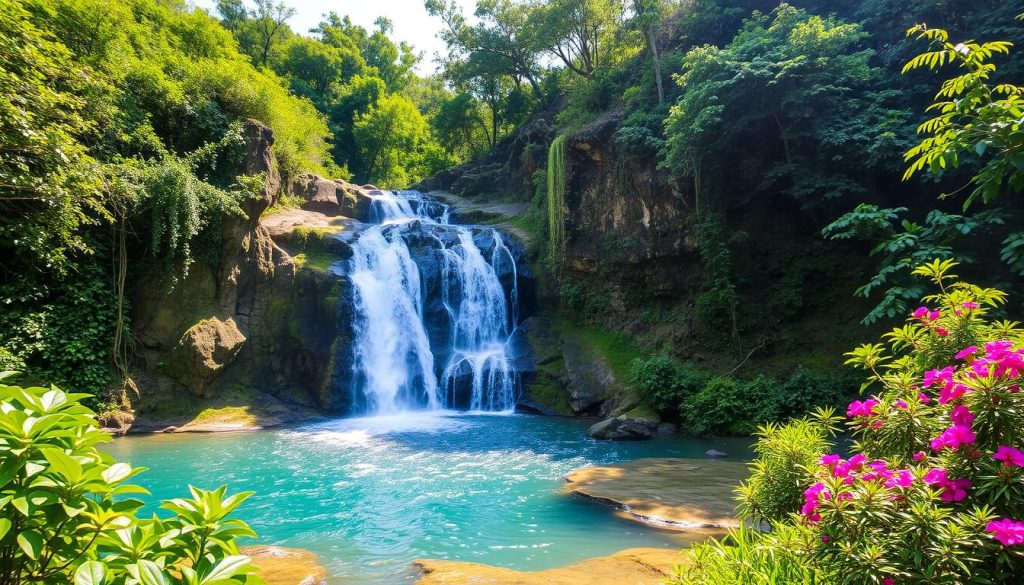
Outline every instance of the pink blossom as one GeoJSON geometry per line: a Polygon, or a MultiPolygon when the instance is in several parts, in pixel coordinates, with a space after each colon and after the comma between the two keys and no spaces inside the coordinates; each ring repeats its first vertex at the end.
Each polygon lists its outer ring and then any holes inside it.
{"type": "Polygon", "coordinates": [[[922,392],[920,392],[917,396],[920,402],[924,404],[926,404],[930,403],[931,399],[929,396],[922,392]]]}
{"type": "Polygon", "coordinates": [[[970,481],[966,479],[959,479],[948,482],[939,498],[945,503],[958,502],[964,500],[967,495],[967,491],[972,485],[970,481]]]}
{"type": "Polygon", "coordinates": [[[949,335],[949,331],[944,328],[940,327],[935,330],[936,334],[941,337],[946,337],[949,335]]]}
{"type": "Polygon", "coordinates": [[[906,410],[909,406],[907,402],[901,399],[894,401],[894,406],[901,409],[906,410]]]}
{"type": "Polygon", "coordinates": [[[968,386],[958,382],[953,382],[943,387],[940,392],[939,401],[940,404],[945,404],[958,399],[971,390],[968,386]]]}
{"type": "Polygon", "coordinates": [[[1003,546],[1015,546],[1024,544],[1024,522],[1018,521],[1008,518],[990,521],[986,526],[986,531],[992,533],[994,538],[1000,542],[1003,546]]]}
{"type": "Polygon", "coordinates": [[[1024,467],[1024,453],[1018,449],[1010,446],[1000,445],[992,458],[1003,462],[1004,466],[1013,467],[1024,467]]]}
{"type": "Polygon", "coordinates": [[[941,468],[934,468],[926,472],[922,479],[924,483],[931,485],[944,485],[948,480],[948,471],[941,468]]]}
{"type": "Polygon", "coordinates": [[[921,306],[914,311],[913,314],[914,317],[920,319],[927,317],[929,313],[929,309],[925,306],[921,306]]]}
{"type": "Polygon", "coordinates": [[[801,513],[806,517],[809,522],[814,523],[820,521],[821,517],[817,510],[820,504],[820,499],[822,495],[827,499],[829,498],[829,493],[825,488],[824,484],[818,482],[808,488],[804,492],[805,502],[801,509],[801,513]]]}
{"type": "Polygon", "coordinates": [[[962,304],[963,308],[967,309],[972,310],[980,308],[980,306],[978,303],[971,301],[967,301],[962,304]]]}
{"type": "Polygon", "coordinates": [[[978,350],[977,346],[972,345],[965,348],[956,354],[955,357],[957,359],[965,359],[975,354],[978,350]]]}
{"type": "Polygon", "coordinates": [[[842,461],[841,457],[836,454],[829,454],[821,456],[820,463],[827,466],[832,466],[842,461]]]}
{"type": "Polygon", "coordinates": [[[946,447],[956,449],[964,445],[973,443],[976,439],[976,435],[968,425],[955,424],[933,439],[931,443],[931,448],[935,451],[939,451],[946,447]]]}
{"type": "Polygon", "coordinates": [[[829,542],[830,538],[827,536],[822,536],[821,538],[821,542],[825,543],[829,542]]]}
{"type": "Polygon", "coordinates": [[[915,462],[919,462],[926,458],[927,456],[925,452],[921,451],[922,452],[918,452],[913,455],[913,459],[915,462]]]}
{"type": "Polygon", "coordinates": [[[882,579],[882,585],[895,585],[895,580],[890,577],[886,577],[882,579]]]}
{"type": "Polygon", "coordinates": [[[951,413],[951,419],[954,423],[956,425],[970,426],[973,422],[974,416],[966,406],[962,405],[957,405],[951,413]]]}
{"type": "Polygon", "coordinates": [[[869,399],[864,401],[854,401],[848,406],[847,416],[851,418],[874,416],[874,409],[878,402],[876,399],[869,399]]]}
{"type": "Polygon", "coordinates": [[[923,380],[923,386],[927,388],[935,384],[935,382],[940,381],[948,383],[952,383],[952,379],[956,369],[952,366],[949,366],[940,370],[937,369],[926,371],[923,380]]]}
{"type": "Polygon", "coordinates": [[[885,485],[890,488],[895,487],[904,488],[908,488],[913,484],[914,476],[910,470],[905,469],[903,470],[898,470],[890,476],[885,485]]]}

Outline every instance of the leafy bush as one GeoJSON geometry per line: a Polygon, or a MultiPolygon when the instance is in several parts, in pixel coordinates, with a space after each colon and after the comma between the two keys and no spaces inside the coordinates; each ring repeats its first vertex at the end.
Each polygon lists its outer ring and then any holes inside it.
{"type": "Polygon", "coordinates": [[[631,381],[639,387],[645,396],[649,397],[651,404],[659,413],[673,415],[678,413],[684,400],[698,391],[705,384],[707,377],[693,368],[665,355],[655,355],[648,358],[637,358],[631,364],[631,381]]]}
{"type": "Polygon", "coordinates": [[[96,448],[111,437],[98,428],[95,413],[80,403],[83,394],[68,394],[56,388],[22,387],[4,384],[12,373],[0,373],[0,570],[4,583],[27,583],[93,585],[253,585],[262,583],[248,557],[239,554],[236,538],[256,536],[243,521],[226,517],[251,494],[241,493],[226,497],[226,487],[211,491],[191,488],[191,498],[165,501],[162,507],[174,514],[170,518],[142,520],[135,515],[143,502],[125,496],[146,491],[127,481],[145,470],[117,462],[96,448]]]}
{"type": "Polygon", "coordinates": [[[676,567],[671,583],[690,583],[706,585],[819,585],[824,582],[819,571],[807,565],[802,556],[805,534],[797,529],[783,525],[777,527],[774,533],[768,537],[758,534],[754,529],[742,526],[738,529],[730,531],[724,540],[715,540],[692,547],[687,560],[676,567]]]}
{"type": "MultiPolygon", "coordinates": [[[[788,509],[789,517],[757,545],[799,560],[806,569],[819,572],[818,583],[864,584],[929,583],[1014,583],[1024,571],[1024,418],[1024,398],[1019,387],[1024,368],[1024,333],[1016,322],[987,320],[987,313],[1007,300],[1003,292],[955,281],[955,261],[936,261],[916,269],[915,274],[930,278],[940,292],[927,297],[906,324],[886,335],[887,344],[867,344],[848,354],[849,363],[870,373],[864,388],[875,388],[873,396],[850,403],[846,414],[853,441],[849,457],[826,452],[817,462],[805,462],[824,446],[821,438],[831,433],[831,416],[821,415],[817,422],[799,421],[784,429],[771,429],[760,438],[754,476],[739,490],[745,514],[777,518],[788,509]],[[777,477],[788,463],[797,469],[788,477],[777,477]],[[796,489],[802,490],[802,498],[793,497],[796,489]]],[[[681,574],[677,583],[712,582],[696,574],[681,574]]],[[[722,557],[736,556],[718,543],[714,547],[722,557]]],[[[726,576],[737,567],[714,567],[726,576]]],[[[765,569],[770,563],[760,558],[758,565],[765,569]]]]}

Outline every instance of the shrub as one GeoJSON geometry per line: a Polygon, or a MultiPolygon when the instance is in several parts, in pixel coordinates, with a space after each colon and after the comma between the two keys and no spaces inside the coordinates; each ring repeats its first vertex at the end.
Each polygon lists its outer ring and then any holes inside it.
{"type": "Polygon", "coordinates": [[[723,541],[713,539],[709,542],[692,547],[687,562],[677,565],[672,583],[698,583],[704,585],[820,585],[823,581],[819,571],[807,565],[801,555],[801,550],[807,548],[803,540],[807,536],[799,530],[781,524],[770,537],[766,537],[747,527],[731,530],[723,541]]]}
{"type": "MultiPolygon", "coordinates": [[[[988,312],[1006,302],[1004,292],[955,281],[953,261],[945,260],[919,267],[914,274],[931,279],[940,292],[927,297],[906,324],[885,335],[887,344],[867,344],[848,354],[848,363],[871,373],[863,389],[874,388],[874,395],[851,403],[846,411],[852,442],[849,457],[828,452],[790,477],[768,478],[796,456],[806,460],[815,450],[807,450],[807,435],[794,428],[808,421],[793,422],[786,430],[775,429],[761,437],[753,478],[739,490],[745,514],[777,518],[788,509],[789,517],[775,531],[795,537],[781,540],[773,534],[761,537],[760,544],[796,559],[822,576],[817,582],[849,584],[1014,583],[1024,571],[1024,395],[1019,390],[1024,367],[1024,334],[1016,322],[987,320],[988,312]],[[802,498],[793,498],[794,489],[802,490],[802,498]]],[[[683,573],[678,583],[710,582],[683,573]]],[[[818,422],[824,427],[811,433],[830,432],[827,415],[818,422]]],[[[714,547],[724,556],[732,555],[719,543],[714,547]]]]}
{"type": "Polygon", "coordinates": [[[647,358],[637,358],[631,364],[631,379],[650,400],[652,406],[661,414],[675,417],[679,412],[684,400],[698,391],[705,384],[707,377],[695,369],[665,355],[654,355],[647,358]]]}
{"type": "Polygon", "coordinates": [[[253,585],[262,583],[248,557],[239,554],[236,538],[256,536],[243,521],[226,517],[251,494],[241,493],[226,497],[226,487],[208,491],[190,487],[191,498],[166,501],[162,505],[173,514],[170,518],[142,520],[135,515],[143,502],[125,496],[146,491],[127,481],[145,470],[117,462],[96,448],[111,437],[99,429],[95,413],[79,402],[87,395],[66,393],[56,388],[7,386],[11,372],[0,373],[0,574],[4,583],[140,585],[253,585]]]}

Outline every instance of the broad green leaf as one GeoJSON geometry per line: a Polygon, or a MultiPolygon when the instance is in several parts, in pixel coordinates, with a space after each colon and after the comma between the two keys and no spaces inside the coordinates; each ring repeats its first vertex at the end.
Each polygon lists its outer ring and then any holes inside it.
{"type": "Polygon", "coordinates": [[[30,559],[37,559],[42,552],[44,545],[43,537],[37,532],[33,530],[28,530],[18,534],[17,539],[19,546],[30,559]]]}
{"type": "Polygon", "coordinates": [[[105,481],[112,484],[120,481],[131,475],[132,469],[130,465],[123,463],[116,463],[102,472],[102,476],[105,481]]]}
{"type": "Polygon", "coordinates": [[[101,585],[106,581],[107,569],[103,563],[96,561],[86,561],[76,570],[74,580],[74,585],[101,585]]]}

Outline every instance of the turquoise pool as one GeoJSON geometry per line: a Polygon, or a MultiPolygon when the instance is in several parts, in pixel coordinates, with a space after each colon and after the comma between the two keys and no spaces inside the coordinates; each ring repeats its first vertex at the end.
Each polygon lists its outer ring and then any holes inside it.
{"type": "Polygon", "coordinates": [[[261,543],[303,548],[316,552],[333,577],[331,583],[387,584],[409,582],[409,561],[421,557],[471,561],[525,570],[545,569],[638,546],[685,546],[681,535],[623,519],[607,509],[561,493],[562,479],[573,468],[654,456],[701,457],[711,447],[746,457],[748,440],[699,440],[670,437],[631,443],[598,442],[586,438],[586,425],[582,421],[547,417],[431,412],[395,416],[342,419],[278,430],[241,433],[156,435],[116,439],[107,449],[119,459],[150,469],[138,481],[152,492],[152,502],[186,493],[188,483],[211,488],[227,483],[230,491],[252,490],[257,493],[236,512],[259,533],[261,543]]]}

